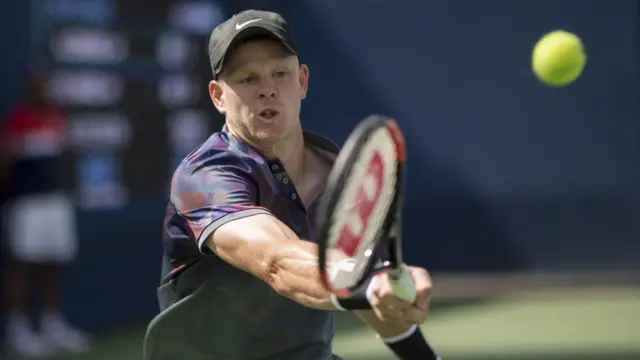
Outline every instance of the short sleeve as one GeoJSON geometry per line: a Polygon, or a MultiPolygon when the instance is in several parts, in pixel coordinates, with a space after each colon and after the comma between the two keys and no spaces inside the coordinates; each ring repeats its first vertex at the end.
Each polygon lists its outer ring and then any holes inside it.
{"type": "Polygon", "coordinates": [[[258,192],[254,175],[246,164],[242,164],[242,159],[229,159],[233,155],[222,155],[228,159],[217,158],[216,164],[195,166],[186,162],[179,166],[174,175],[171,188],[171,201],[175,207],[177,214],[185,219],[201,252],[208,252],[203,249],[205,239],[222,225],[231,221],[259,214],[271,214],[266,208],[258,206],[258,192]],[[197,170],[191,170],[194,166],[197,170]]]}

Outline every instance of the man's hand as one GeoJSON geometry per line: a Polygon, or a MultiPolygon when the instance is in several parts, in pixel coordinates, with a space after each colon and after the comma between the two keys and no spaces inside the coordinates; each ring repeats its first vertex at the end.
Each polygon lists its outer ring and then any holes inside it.
{"type": "Polygon", "coordinates": [[[391,279],[386,272],[376,275],[371,285],[369,299],[372,309],[380,320],[407,324],[405,325],[421,324],[426,320],[432,288],[432,281],[426,269],[408,266],[407,268],[413,279],[416,287],[416,298],[413,303],[408,302],[395,296],[391,286],[391,279]]]}

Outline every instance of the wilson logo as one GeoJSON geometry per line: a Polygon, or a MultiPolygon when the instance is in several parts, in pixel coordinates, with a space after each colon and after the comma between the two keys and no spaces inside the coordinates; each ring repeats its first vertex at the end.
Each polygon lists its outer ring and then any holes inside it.
{"type": "Polygon", "coordinates": [[[376,151],[371,158],[364,177],[359,185],[353,206],[349,209],[344,219],[344,223],[339,231],[336,243],[337,248],[347,255],[351,257],[355,255],[358,248],[366,231],[368,221],[373,212],[376,204],[380,198],[381,190],[384,185],[384,162],[380,153],[376,151]]]}

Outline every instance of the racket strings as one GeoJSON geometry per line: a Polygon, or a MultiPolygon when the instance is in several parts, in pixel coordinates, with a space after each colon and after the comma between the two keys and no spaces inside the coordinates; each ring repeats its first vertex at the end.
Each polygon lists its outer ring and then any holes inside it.
{"type": "Polygon", "coordinates": [[[395,188],[397,180],[396,146],[386,129],[378,129],[361,148],[347,175],[346,181],[337,205],[332,214],[329,241],[329,248],[333,248],[344,258],[349,258],[355,260],[348,269],[342,268],[339,282],[333,285],[342,288],[354,286],[370,262],[369,258],[372,254],[372,250],[377,241],[379,231],[382,227],[395,196],[395,188]]]}

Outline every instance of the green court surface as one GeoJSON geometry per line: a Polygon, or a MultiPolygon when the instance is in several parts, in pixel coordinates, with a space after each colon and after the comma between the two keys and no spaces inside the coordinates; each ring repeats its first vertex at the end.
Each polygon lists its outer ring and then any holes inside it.
{"type": "MultiPolygon", "coordinates": [[[[605,290],[598,292],[582,292],[522,295],[480,302],[453,305],[435,304],[429,319],[423,329],[444,360],[622,360],[640,359],[640,288],[621,291],[605,290]]],[[[335,343],[335,352],[348,360],[373,360],[394,359],[369,329],[364,328],[350,315],[341,313],[336,322],[337,333],[335,343]]],[[[144,325],[126,330],[105,334],[98,338],[94,352],[85,356],[58,357],[54,360],[126,360],[141,359],[141,343],[144,332],[144,325]]],[[[5,357],[1,359],[18,360],[13,357],[5,357]]]]}
{"type": "MultiPolygon", "coordinates": [[[[640,290],[632,291],[625,291],[596,293],[586,292],[523,295],[467,306],[455,306],[449,309],[434,309],[423,329],[428,338],[444,359],[498,359],[502,360],[547,359],[559,360],[572,359],[640,359],[640,290]]],[[[390,359],[388,353],[380,355],[387,350],[374,337],[369,330],[344,330],[335,341],[336,352],[348,359],[359,360],[390,359]]]]}

